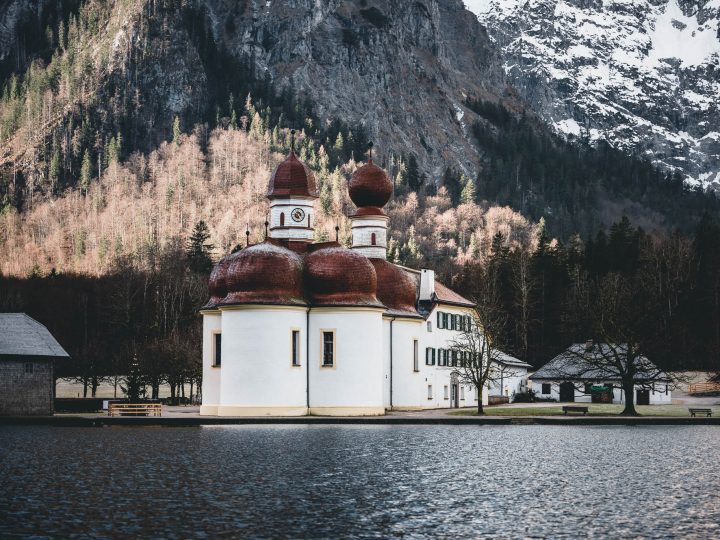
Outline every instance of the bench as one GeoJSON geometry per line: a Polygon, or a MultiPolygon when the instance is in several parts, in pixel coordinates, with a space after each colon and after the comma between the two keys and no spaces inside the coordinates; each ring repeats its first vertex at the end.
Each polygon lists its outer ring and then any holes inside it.
{"type": "Polygon", "coordinates": [[[568,414],[570,412],[575,412],[579,413],[582,412],[585,416],[588,412],[588,407],[586,406],[563,406],[562,409],[564,414],[568,414]]]}
{"type": "Polygon", "coordinates": [[[162,405],[159,403],[137,404],[115,403],[110,403],[108,409],[108,416],[162,416],[162,405]]]}
{"type": "Polygon", "coordinates": [[[709,408],[689,408],[689,410],[691,417],[696,417],[696,415],[704,415],[707,417],[711,417],[712,415],[712,410],[709,408]]]}

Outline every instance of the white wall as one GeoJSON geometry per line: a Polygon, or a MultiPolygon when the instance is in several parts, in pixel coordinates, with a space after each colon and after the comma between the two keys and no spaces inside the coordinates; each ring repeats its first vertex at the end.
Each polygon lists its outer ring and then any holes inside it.
{"type": "Polygon", "coordinates": [[[309,199],[300,197],[293,197],[286,199],[276,199],[271,201],[269,221],[270,229],[270,234],[271,238],[286,239],[312,240],[314,235],[315,218],[314,214],[313,199],[309,199]],[[295,222],[292,218],[292,212],[294,208],[299,208],[303,210],[305,216],[302,222],[295,222]],[[280,225],[280,215],[284,213],[284,226],[280,225]]]}
{"type": "Polygon", "coordinates": [[[213,334],[221,329],[221,315],[219,311],[216,312],[203,312],[203,334],[202,357],[203,374],[202,381],[202,399],[201,414],[209,414],[213,415],[217,414],[217,407],[220,402],[220,368],[213,367],[213,353],[214,341],[213,334]]]}
{"type": "MultiPolygon", "coordinates": [[[[425,382],[428,375],[425,363],[425,356],[421,338],[424,328],[424,321],[420,319],[408,319],[396,318],[392,323],[392,358],[393,369],[392,374],[393,388],[392,403],[394,408],[421,408],[426,405],[427,395],[425,382]],[[414,339],[418,341],[418,371],[414,371],[414,356],[413,343],[414,339]]],[[[386,355],[389,359],[390,344],[389,339],[389,321],[384,322],[388,328],[386,346],[386,355]]],[[[389,408],[389,384],[386,404],[389,408]]]]}
{"type": "Polygon", "coordinates": [[[313,308],[310,312],[310,405],[311,413],[336,415],[353,414],[384,414],[383,384],[383,332],[382,309],[349,307],[351,308],[313,308]],[[322,331],[335,331],[335,344],[336,350],[334,367],[322,367],[322,331]]]}
{"type": "Polygon", "coordinates": [[[306,410],[306,373],[305,369],[306,309],[286,306],[248,306],[241,309],[222,309],[222,365],[219,369],[221,377],[219,415],[305,414],[306,410]],[[292,340],[291,333],[293,329],[300,331],[300,366],[292,366],[292,340]]]}
{"type": "MultiPolygon", "coordinates": [[[[542,398],[552,398],[559,402],[560,396],[560,382],[556,381],[533,381],[530,378],[529,387],[536,392],[536,396],[542,398]],[[542,394],[542,383],[551,384],[551,390],[550,394],[542,394]]],[[[655,389],[650,391],[650,405],[671,404],[672,393],[670,389],[665,393],[665,383],[655,383],[655,389]]],[[[592,403],[591,395],[584,393],[583,388],[584,385],[580,384],[578,390],[578,385],[576,385],[575,392],[575,402],[582,403],[592,403]]],[[[624,404],[624,393],[616,381],[613,385],[613,404],[624,404]]],[[[637,390],[643,388],[640,386],[636,386],[633,398],[636,403],[637,400],[637,390]]]]}
{"type": "Polygon", "coordinates": [[[488,391],[490,396],[504,396],[512,398],[513,394],[522,392],[525,390],[527,382],[527,368],[521,367],[513,367],[511,366],[507,368],[507,374],[500,379],[492,382],[488,391]]]}

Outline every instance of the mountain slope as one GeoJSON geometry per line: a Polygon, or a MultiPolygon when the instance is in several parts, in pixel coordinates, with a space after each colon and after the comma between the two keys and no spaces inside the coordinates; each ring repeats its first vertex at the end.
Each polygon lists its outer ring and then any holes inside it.
{"type": "Polygon", "coordinates": [[[636,153],[667,170],[683,172],[690,184],[716,190],[720,189],[720,0],[467,0],[467,6],[475,12],[501,50],[504,58],[504,69],[513,84],[536,111],[559,132],[571,137],[605,141],[627,152],[636,153]]]}

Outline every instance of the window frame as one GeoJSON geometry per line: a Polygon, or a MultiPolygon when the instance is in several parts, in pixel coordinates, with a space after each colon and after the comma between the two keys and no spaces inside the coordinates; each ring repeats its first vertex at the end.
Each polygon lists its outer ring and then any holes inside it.
{"type": "Polygon", "coordinates": [[[435,349],[431,347],[426,347],[426,365],[429,366],[434,366],[435,364],[435,349]]]}
{"type": "Polygon", "coordinates": [[[417,373],[420,371],[419,360],[419,341],[417,338],[413,338],[413,372],[417,373]]]}
{"type": "Polygon", "coordinates": [[[336,328],[322,328],[320,331],[320,367],[324,369],[335,369],[337,365],[337,349],[336,328]],[[332,364],[326,364],[325,362],[325,333],[332,334],[332,364]]]}
{"type": "Polygon", "coordinates": [[[212,339],[211,363],[211,367],[220,368],[222,364],[222,330],[211,331],[212,339]],[[218,344],[219,346],[219,353],[218,350],[218,344]]]}
{"type": "Polygon", "coordinates": [[[427,388],[428,392],[427,399],[429,400],[433,400],[433,386],[432,384],[428,384],[427,388]]]}
{"type": "Polygon", "coordinates": [[[432,332],[432,322],[433,321],[429,320],[426,322],[427,332],[432,332]]]}
{"type": "Polygon", "coordinates": [[[444,385],[443,393],[444,399],[445,400],[449,400],[449,385],[444,385]]]}
{"type": "Polygon", "coordinates": [[[541,383],[541,395],[551,395],[552,393],[552,384],[550,383],[541,383]],[[545,391],[546,389],[547,387],[547,392],[545,391]]]}
{"type": "Polygon", "coordinates": [[[290,352],[291,356],[291,367],[301,367],[302,363],[301,344],[301,330],[298,328],[291,328],[290,336],[291,342],[290,352]],[[297,337],[297,343],[296,340],[296,335],[297,337]]]}

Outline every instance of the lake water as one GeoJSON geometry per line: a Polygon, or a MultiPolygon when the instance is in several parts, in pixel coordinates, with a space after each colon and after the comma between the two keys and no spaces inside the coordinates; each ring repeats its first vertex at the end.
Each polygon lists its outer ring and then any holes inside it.
{"type": "Polygon", "coordinates": [[[466,426],[313,426],[221,426],[190,428],[122,428],[0,427],[0,537],[153,538],[506,538],[720,538],[720,428],[713,426],[662,427],[466,426]]]}

